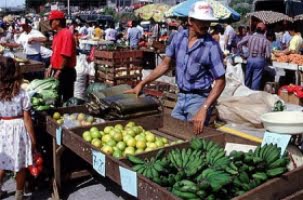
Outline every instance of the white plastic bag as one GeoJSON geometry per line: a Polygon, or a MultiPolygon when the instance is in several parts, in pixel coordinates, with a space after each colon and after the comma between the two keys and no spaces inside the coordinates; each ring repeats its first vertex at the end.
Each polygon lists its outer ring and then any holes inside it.
{"type": "Polygon", "coordinates": [[[84,54],[79,54],[81,55],[77,56],[77,64],[75,68],[76,70],[77,76],[76,80],[74,84],[74,97],[85,100],[85,91],[88,85],[88,84],[89,64],[86,59],[86,55],[84,54]]]}

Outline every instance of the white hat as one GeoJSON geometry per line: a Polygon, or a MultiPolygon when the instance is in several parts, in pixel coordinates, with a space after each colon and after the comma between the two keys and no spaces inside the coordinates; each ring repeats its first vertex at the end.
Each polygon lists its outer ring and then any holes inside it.
{"type": "Polygon", "coordinates": [[[191,8],[189,12],[189,17],[192,18],[199,20],[206,21],[218,21],[218,20],[213,14],[213,10],[210,4],[204,1],[199,1],[195,3],[194,3],[191,8]]]}

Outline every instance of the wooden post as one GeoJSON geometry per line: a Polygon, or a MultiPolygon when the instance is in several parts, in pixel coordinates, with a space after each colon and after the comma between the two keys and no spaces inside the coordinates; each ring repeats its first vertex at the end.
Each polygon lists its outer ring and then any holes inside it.
{"type": "Polygon", "coordinates": [[[52,198],[55,200],[59,200],[60,198],[61,180],[61,157],[64,150],[64,148],[63,146],[59,146],[56,144],[56,140],[57,139],[53,138],[53,160],[54,174],[53,189],[53,193],[52,198]]]}

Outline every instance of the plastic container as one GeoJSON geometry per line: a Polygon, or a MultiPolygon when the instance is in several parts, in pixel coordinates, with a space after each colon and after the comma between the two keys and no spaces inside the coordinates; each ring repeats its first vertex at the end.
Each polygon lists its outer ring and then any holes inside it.
{"type": "Polygon", "coordinates": [[[263,123],[265,129],[271,132],[279,133],[284,134],[303,134],[303,112],[297,111],[285,111],[281,112],[272,112],[264,114],[260,117],[263,123]]]}

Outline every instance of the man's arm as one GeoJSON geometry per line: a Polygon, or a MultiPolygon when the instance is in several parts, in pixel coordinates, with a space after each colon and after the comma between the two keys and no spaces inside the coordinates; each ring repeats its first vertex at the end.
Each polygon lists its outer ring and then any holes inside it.
{"type": "Polygon", "coordinates": [[[133,93],[137,95],[138,96],[140,92],[146,84],[147,84],[157,79],[168,71],[171,62],[171,58],[167,56],[164,59],[151,73],[143,80],[134,88],[130,90],[125,91],[125,93],[133,93]]]}
{"type": "Polygon", "coordinates": [[[206,100],[197,113],[192,120],[192,121],[194,124],[195,129],[195,133],[198,134],[202,133],[204,128],[204,123],[206,119],[208,112],[209,107],[215,103],[218,98],[221,94],[225,87],[225,76],[223,76],[218,79],[215,80],[214,85],[209,95],[206,100]]]}
{"type": "Polygon", "coordinates": [[[45,37],[33,37],[29,39],[28,42],[38,42],[43,43],[47,41],[47,38],[45,37]]]}

